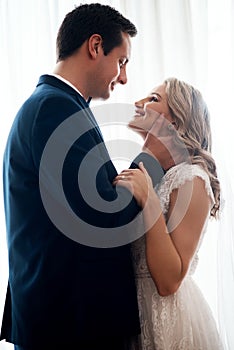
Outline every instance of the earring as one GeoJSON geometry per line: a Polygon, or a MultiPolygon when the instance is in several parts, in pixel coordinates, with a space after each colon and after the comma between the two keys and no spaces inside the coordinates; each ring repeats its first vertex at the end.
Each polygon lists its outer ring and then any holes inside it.
{"type": "Polygon", "coordinates": [[[169,123],[167,127],[169,130],[170,131],[172,132],[176,130],[175,129],[176,123],[174,122],[170,122],[172,123],[169,123]]]}

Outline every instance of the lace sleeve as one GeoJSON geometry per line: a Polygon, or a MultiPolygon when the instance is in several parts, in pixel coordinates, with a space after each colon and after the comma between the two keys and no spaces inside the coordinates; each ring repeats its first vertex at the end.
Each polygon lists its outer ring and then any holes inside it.
{"type": "Polygon", "coordinates": [[[196,164],[181,163],[181,164],[175,166],[170,169],[164,176],[160,184],[156,187],[156,191],[160,199],[161,204],[162,208],[164,214],[166,214],[168,210],[170,195],[173,190],[178,188],[183,185],[187,181],[191,181],[195,177],[199,177],[204,180],[206,190],[211,202],[211,207],[214,203],[214,198],[208,175],[202,167],[196,164]]]}

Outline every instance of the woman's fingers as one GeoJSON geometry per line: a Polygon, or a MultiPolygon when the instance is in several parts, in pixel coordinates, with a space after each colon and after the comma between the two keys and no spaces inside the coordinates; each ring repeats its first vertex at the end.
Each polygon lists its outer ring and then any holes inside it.
{"type": "Polygon", "coordinates": [[[153,188],[151,179],[149,175],[142,162],[140,162],[139,165],[139,169],[131,169],[125,170],[118,174],[114,180],[113,184],[115,185],[122,186],[126,188],[132,193],[139,205],[143,208],[147,200],[148,196],[148,190],[150,185],[153,188]]]}
{"type": "Polygon", "coordinates": [[[148,175],[148,173],[145,167],[144,166],[143,162],[139,162],[139,169],[146,175],[148,175]]]}
{"type": "Polygon", "coordinates": [[[139,165],[139,169],[130,169],[124,170],[119,174],[116,177],[113,182],[113,184],[121,183],[122,185],[125,181],[125,183],[130,182],[135,186],[139,186],[140,187],[143,183],[144,182],[149,182],[150,177],[145,167],[144,166],[143,162],[140,162],[139,165]]]}
{"type": "Polygon", "coordinates": [[[141,182],[142,177],[146,175],[144,175],[143,167],[142,169],[130,169],[124,170],[119,174],[116,177],[113,182],[114,185],[118,184],[117,183],[122,185],[124,181],[125,182],[130,182],[134,183],[141,182]]]}

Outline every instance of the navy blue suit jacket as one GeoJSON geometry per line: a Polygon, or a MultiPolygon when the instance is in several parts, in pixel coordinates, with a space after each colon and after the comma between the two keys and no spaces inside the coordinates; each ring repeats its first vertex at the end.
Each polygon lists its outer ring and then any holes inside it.
{"type": "MultiPolygon", "coordinates": [[[[137,301],[129,244],[111,248],[96,248],[81,244],[63,234],[46,212],[42,199],[39,184],[39,172],[42,155],[48,140],[58,126],[76,112],[85,111],[77,114],[77,123],[86,129],[69,149],[63,164],[62,175],[62,182],[66,199],[73,211],[82,221],[90,224],[94,227],[102,227],[106,230],[125,225],[139,213],[140,209],[127,190],[121,189],[118,194],[112,184],[117,172],[109,157],[99,129],[86,101],[72,88],[53,76],[43,75],[40,79],[35,91],[19,110],[10,132],[4,156],[4,192],[9,260],[9,280],[1,333],[1,338],[18,345],[31,346],[36,343],[59,344],[75,343],[84,337],[133,335],[139,333],[139,325],[137,301]],[[94,172],[99,169],[96,178],[97,192],[104,201],[115,201],[121,210],[114,212],[105,212],[88,204],[82,193],[77,176],[81,163],[85,159],[86,173],[82,183],[87,192],[94,172]],[[101,146],[89,159],[83,158],[97,145],[101,146]],[[122,206],[126,200],[128,204],[123,209],[122,206]]],[[[161,177],[160,169],[148,155],[144,160],[146,167],[149,161],[156,176],[161,177]]],[[[64,135],[63,143],[69,142],[69,135],[64,135]]],[[[143,159],[140,154],[133,165],[143,159]]],[[[55,158],[59,156],[60,149],[54,154],[55,158]]],[[[79,224],[76,231],[81,234],[79,224]]],[[[63,217],[62,208],[58,215],[63,217]]],[[[51,177],[51,187],[55,180],[51,177]]]]}

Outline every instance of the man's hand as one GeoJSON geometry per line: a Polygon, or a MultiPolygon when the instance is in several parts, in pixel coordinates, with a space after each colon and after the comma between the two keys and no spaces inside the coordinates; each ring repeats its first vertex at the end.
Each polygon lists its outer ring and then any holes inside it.
{"type": "Polygon", "coordinates": [[[145,139],[148,133],[152,127],[156,120],[160,115],[160,114],[153,110],[149,108],[144,109],[138,107],[136,110],[136,114],[134,118],[134,119],[129,122],[128,127],[142,136],[143,139],[145,139]]]}
{"type": "Polygon", "coordinates": [[[173,166],[189,159],[189,155],[187,150],[185,146],[178,136],[177,131],[173,123],[169,122],[163,115],[158,115],[158,113],[156,118],[154,118],[154,122],[146,135],[145,140],[143,147],[143,151],[148,153],[154,156],[160,163],[164,170],[167,170],[173,166]]]}

